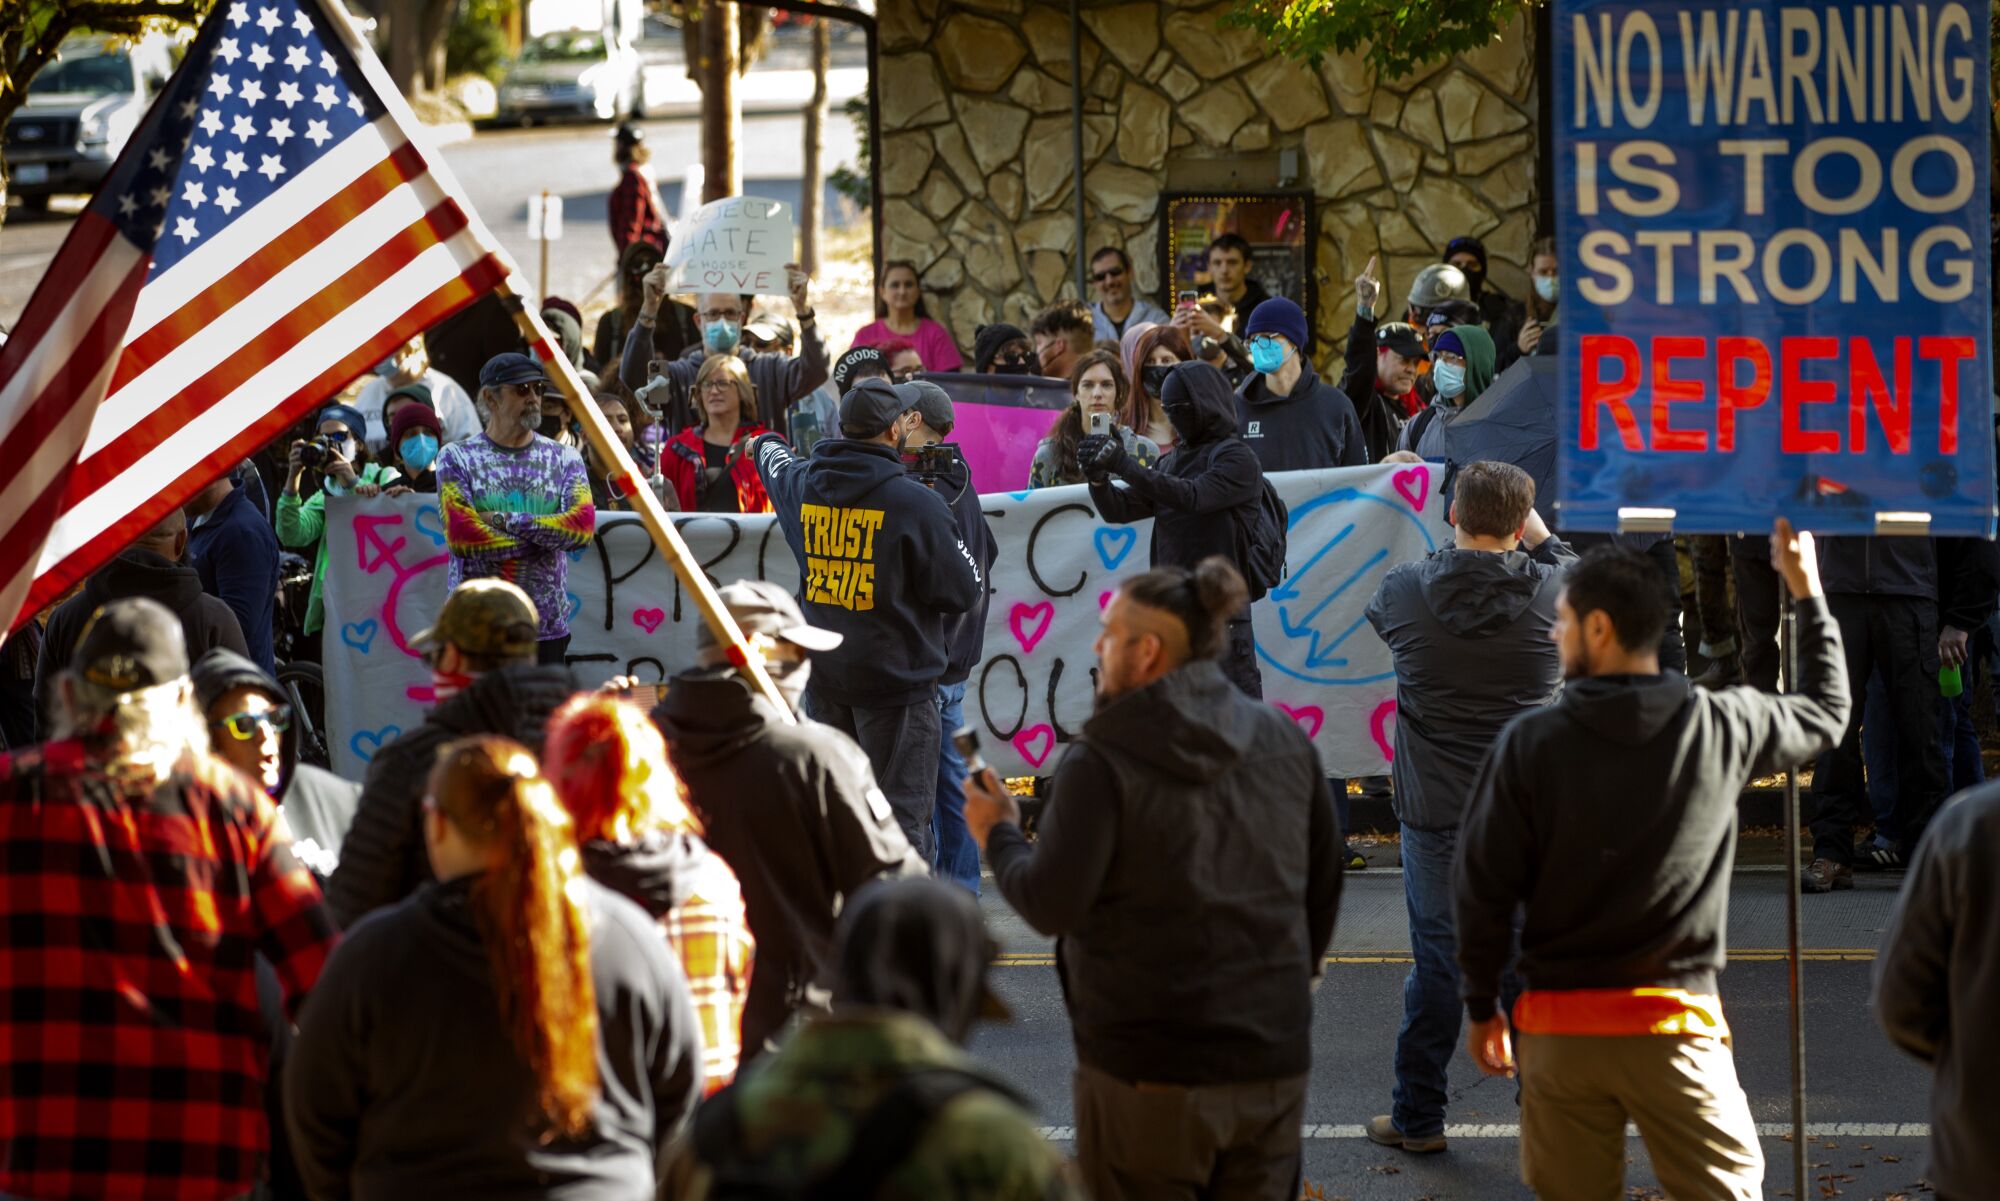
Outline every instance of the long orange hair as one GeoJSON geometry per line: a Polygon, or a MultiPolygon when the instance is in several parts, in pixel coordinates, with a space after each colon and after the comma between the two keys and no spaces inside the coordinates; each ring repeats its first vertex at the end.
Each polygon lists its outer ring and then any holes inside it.
{"type": "Polygon", "coordinates": [[[547,725],[544,760],[545,773],[574,822],[577,841],[632,842],[648,831],[659,829],[701,833],[700,824],[684,801],[681,786],[669,763],[664,739],[658,728],[636,706],[611,696],[578,695],[554,712],[547,725]]]}
{"type": "Polygon", "coordinates": [[[575,1136],[586,1130],[599,1089],[596,1006],[589,957],[588,917],[580,901],[581,865],[568,816],[528,750],[511,740],[491,735],[466,738],[446,747],[428,782],[433,804],[474,846],[492,849],[493,864],[472,889],[473,906],[489,956],[489,965],[502,1019],[537,1080],[539,1106],[553,1135],[575,1136]]]}

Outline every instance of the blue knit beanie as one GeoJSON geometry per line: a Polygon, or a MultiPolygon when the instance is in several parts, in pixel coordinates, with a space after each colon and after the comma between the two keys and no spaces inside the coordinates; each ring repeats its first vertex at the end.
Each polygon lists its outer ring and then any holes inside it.
{"type": "Polygon", "coordinates": [[[1306,351],[1308,334],[1305,316],[1299,305],[1287,298],[1273,297],[1258,304],[1251,314],[1244,336],[1246,341],[1260,333],[1274,333],[1285,337],[1300,354],[1306,351]]]}

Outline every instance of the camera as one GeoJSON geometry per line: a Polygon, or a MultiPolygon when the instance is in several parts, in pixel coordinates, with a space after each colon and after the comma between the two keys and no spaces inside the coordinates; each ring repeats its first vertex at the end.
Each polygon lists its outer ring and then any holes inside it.
{"type": "Polygon", "coordinates": [[[936,443],[906,452],[903,457],[906,472],[915,476],[927,486],[934,486],[937,481],[955,473],[956,469],[965,464],[963,453],[956,444],[936,443]]]}
{"type": "Polygon", "coordinates": [[[342,457],[338,448],[328,439],[322,436],[313,438],[300,447],[299,456],[301,465],[313,469],[324,470],[327,465],[337,459],[342,457]]]}

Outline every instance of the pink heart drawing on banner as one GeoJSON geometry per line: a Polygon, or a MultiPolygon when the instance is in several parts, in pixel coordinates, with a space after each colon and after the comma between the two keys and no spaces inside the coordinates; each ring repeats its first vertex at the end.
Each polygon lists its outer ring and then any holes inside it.
{"type": "Polygon", "coordinates": [[[666,615],[663,610],[656,608],[645,608],[635,610],[632,615],[633,622],[644,629],[649,634],[656,632],[666,619],[666,615]]]}
{"type": "Polygon", "coordinates": [[[1025,653],[1031,653],[1048,631],[1054,615],[1054,608],[1051,602],[1042,602],[1031,606],[1024,603],[1017,603],[1012,606],[1009,619],[1011,631],[1025,653]]]}
{"type": "Polygon", "coordinates": [[[1390,724],[1396,719],[1397,711],[1396,701],[1392,698],[1380,703],[1373,712],[1370,719],[1370,731],[1371,737],[1381,752],[1386,762],[1393,762],[1394,757],[1393,736],[1390,730],[1390,724]]]}
{"type": "Polygon", "coordinates": [[[1291,706],[1277,701],[1275,705],[1284,712],[1312,738],[1316,737],[1324,724],[1324,710],[1318,705],[1291,706]]]}
{"type": "Polygon", "coordinates": [[[1055,733],[1051,725],[1041,724],[1023,730],[1013,738],[1012,744],[1017,751],[1032,767],[1039,768],[1046,762],[1055,745],[1055,733]]]}
{"type": "Polygon", "coordinates": [[[1099,606],[1101,611],[1105,609],[1113,595],[1113,590],[1106,590],[1101,593],[1099,598],[1099,606]]]}
{"type": "Polygon", "coordinates": [[[1429,472],[1427,466],[1417,466],[1396,472],[1392,478],[1393,488],[1418,512],[1422,512],[1426,503],[1429,489],[1429,472]]]}

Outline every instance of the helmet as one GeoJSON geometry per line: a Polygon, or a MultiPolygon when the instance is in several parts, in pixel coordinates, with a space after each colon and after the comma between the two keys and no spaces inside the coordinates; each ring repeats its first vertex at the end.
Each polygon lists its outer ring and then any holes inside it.
{"type": "Polygon", "coordinates": [[[1440,263],[1426,266],[1416,275],[1408,295],[1408,305],[1422,309],[1432,308],[1447,300],[1470,300],[1471,294],[1469,284],[1463,272],[1454,265],[1440,263]]]}

